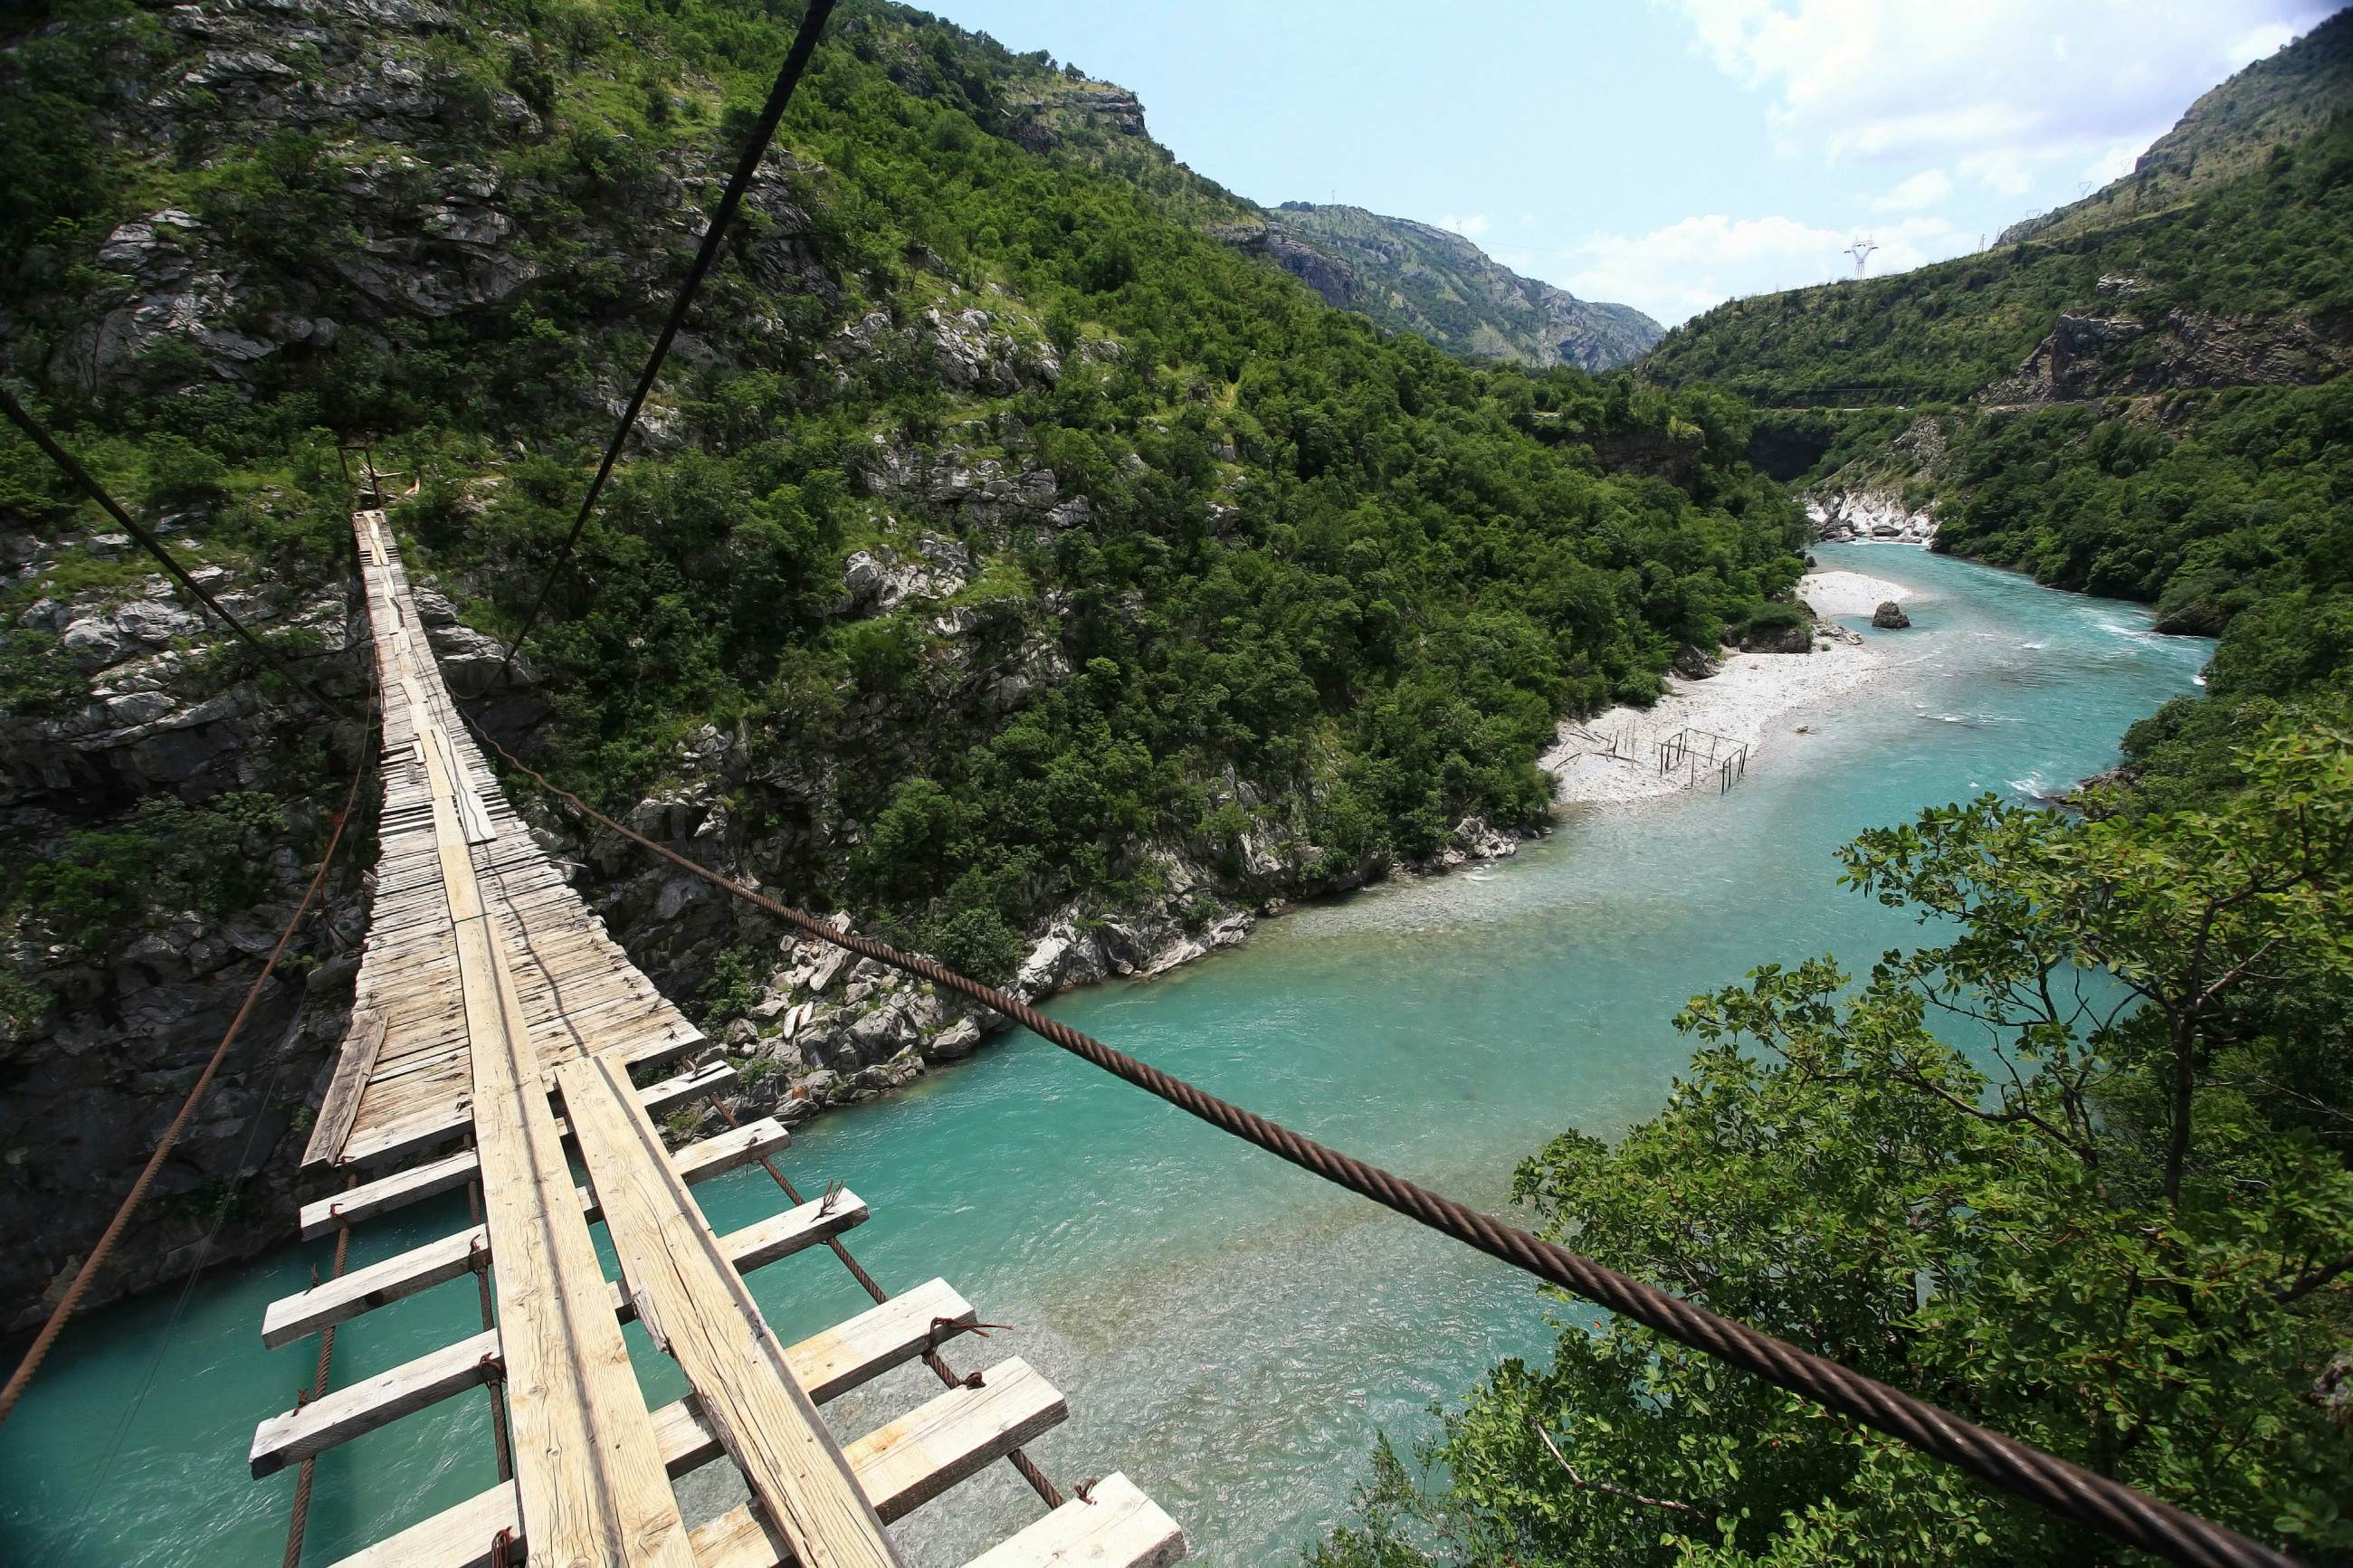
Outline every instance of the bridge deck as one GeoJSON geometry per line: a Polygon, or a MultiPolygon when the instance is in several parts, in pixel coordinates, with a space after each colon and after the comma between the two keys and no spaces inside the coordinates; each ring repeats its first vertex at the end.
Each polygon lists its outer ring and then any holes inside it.
{"type": "MultiPolygon", "coordinates": [[[[301,1461],[485,1380],[505,1384],[514,1478],[349,1560],[410,1567],[495,1562],[889,1568],[902,1561],[884,1526],[1063,1419],[1065,1402],[1026,1362],[1006,1361],[845,1447],[815,1405],[974,1325],[973,1310],[939,1280],[788,1349],[770,1331],[742,1276],[865,1220],[865,1205],[841,1192],[717,1237],[688,1186],[766,1155],[787,1141],[774,1121],[757,1122],[670,1153],[651,1115],[732,1076],[717,1065],[639,1089],[629,1068],[698,1045],[702,1037],[627,961],[494,787],[440,680],[382,513],[354,518],[385,700],[382,855],[353,1023],[305,1158],[312,1165],[390,1162],[471,1132],[471,1147],[387,1173],[303,1209],[302,1234],[314,1236],[472,1181],[482,1189],[483,1223],[271,1304],[264,1338],[280,1345],[478,1269],[488,1272],[497,1326],[260,1423],[250,1458],[257,1476],[301,1461]],[[753,1501],[689,1529],[669,1479],[723,1457],[742,1472],[753,1501]],[[649,1413],[618,1325],[638,1315],[687,1376],[691,1399],[649,1413]],[[589,1226],[606,1225],[621,1279],[606,1279],[589,1226]]],[[[1182,1533],[1139,1492],[1117,1477],[998,1546],[989,1563],[1159,1564],[1183,1556],[1182,1533]]]]}

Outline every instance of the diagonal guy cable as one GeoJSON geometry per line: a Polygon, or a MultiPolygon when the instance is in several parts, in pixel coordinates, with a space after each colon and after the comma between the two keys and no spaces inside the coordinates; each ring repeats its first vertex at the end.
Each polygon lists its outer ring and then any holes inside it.
{"type": "Polygon", "coordinates": [[[514,657],[537,624],[559,577],[567,564],[701,285],[717,258],[723,240],[755,174],[837,0],[807,0],[807,11],[758,120],[711,219],[692,264],[565,538],[519,632],[509,642],[497,675],[505,679],[514,657]]]}
{"type": "Polygon", "coordinates": [[[311,682],[292,670],[279,656],[195,580],[153,533],[136,521],[8,391],[0,384],[0,411],[24,432],[46,456],[132,536],[186,591],[316,704],[336,717],[350,718],[346,709],[322,694],[311,682]]]}

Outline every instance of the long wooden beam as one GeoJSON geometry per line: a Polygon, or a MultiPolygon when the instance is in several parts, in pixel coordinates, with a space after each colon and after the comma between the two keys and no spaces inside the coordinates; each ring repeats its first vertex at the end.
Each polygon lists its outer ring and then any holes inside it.
{"type": "MultiPolygon", "coordinates": [[[[419,1246],[272,1302],[264,1311],[264,1345],[276,1349],[326,1327],[452,1279],[491,1262],[488,1227],[480,1226],[419,1246]]],[[[762,1119],[678,1152],[670,1161],[685,1183],[699,1183],[753,1161],[786,1142],[785,1129],[772,1119],[762,1119]]],[[[582,1186],[575,1191],[586,1218],[593,1221],[602,1215],[592,1190],[582,1186]]]]}
{"type": "Polygon", "coordinates": [[[699,1401],[700,1413],[786,1540],[802,1568],[902,1568],[903,1563],[839,1447],[790,1369],[780,1344],[664,1151],[659,1130],[634,1100],[625,1070],[593,1057],[561,1063],[554,1073],[607,1226],[625,1287],[655,1340],[679,1364],[699,1401]]]}
{"type": "MultiPolygon", "coordinates": [[[[260,1423],[249,1455],[254,1475],[264,1476],[387,1424],[402,1415],[505,1371],[498,1333],[487,1331],[388,1370],[260,1423]]],[[[897,1297],[840,1328],[806,1342],[818,1379],[839,1379],[840,1363],[855,1367],[878,1350],[872,1334],[886,1331],[900,1361],[923,1349],[920,1337],[934,1317],[970,1320],[971,1309],[936,1280],[932,1286],[897,1297]],[[955,1310],[932,1311],[911,1328],[913,1317],[932,1303],[953,1300],[955,1310]],[[829,1349],[833,1336],[846,1336],[829,1349]]],[[[730,1233],[721,1243],[735,1268],[744,1273],[830,1238],[865,1221],[869,1212],[863,1202],[846,1190],[837,1193],[829,1209],[819,1199],[730,1233]]],[[[617,1321],[635,1318],[637,1307],[617,1284],[605,1287],[617,1321]]],[[[829,1397],[839,1387],[806,1379],[815,1398],[829,1397]]]]}
{"type": "MultiPolygon", "coordinates": [[[[306,1240],[332,1233],[339,1226],[354,1224],[463,1186],[476,1177],[479,1166],[471,1148],[368,1182],[303,1205],[300,1212],[300,1235],[306,1240]]],[[[726,1086],[734,1077],[733,1069],[723,1062],[638,1090],[641,1102],[656,1114],[726,1086]]],[[[682,1160],[691,1151],[723,1142],[725,1134],[681,1151],[672,1158],[682,1160]]],[[[774,1143],[761,1152],[772,1152],[789,1144],[788,1132],[784,1142],[774,1143]]],[[[760,1156],[755,1152],[736,1163],[742,1164],[760,1156]]],[[[558,1127],[569,1137],[569,1128],[559,1119],[558,1127]]]]}
{"type": "MultiPolygon", "coordinates": [[[[987,1370],[983,1389],[954,1389],[845,1447],[857,1484],[881,1518],[895,1519],[1067,1417],[1067,1403],[1034,1370],[1017,1358],[987,1370]]],[[[483,1568],[491,1563],[490,1543],[502,1531],[519,1528],[512,1487],[503,1483],[337,1563],[333,1568],[483,1568]]],[[[766,1555],[769,1564],[779,1562],[754,1514],[739,1507],[694,1532],[698,1568],[766,1555]]],[[[689,1403],[681,1400],[655,1414],[670,1473],[679,1475],[718,1455],[721,1447],[689,1403]]],[[[529,1550],[527,1541],[514,1542],[517,1558],[529,1550]]]]}

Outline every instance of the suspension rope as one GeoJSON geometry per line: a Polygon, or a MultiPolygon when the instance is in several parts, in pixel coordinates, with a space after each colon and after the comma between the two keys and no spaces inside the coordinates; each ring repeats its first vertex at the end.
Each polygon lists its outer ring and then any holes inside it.
{"type": "Polygon", "coordinates": [[[523,763],[474,724],[475,735],[512,768],[605,828],[818,940],[980,1002],[1064,1050],[1201,1120],[1299,1167],[1618,1314],[1876,1429],[2065,1519],[2191,1568],[2296,1568],[2294,1558],[2020,1440],[1987,1429],[1860,1373],[1641,1281],[1271,1121],[1103,1044],[995,987],[974,981],[933,960],[834,927],[733,880],[623,826],[523,763]]]}
{"type": "Polygon", "coordinates": [[[496,674],[505,679],[515,655],[535,627],[576,545],[702,284],[718,257],[720,248],[818,42],[837,0],[808,0],[800,26],[733,172],[711,217],[701,245],[565,539],[518,632],[509,643],[496,674]]]}
{"type": "MultiPolygon", "coordinates": [[[[1008,1452],[1006,1458],[1050,1510],[1059,1509],[1065,1500],[1051,1480],[1018,1446],[1008,1452]]],[[[891,1299],[889,1295],[836,1237],[828,1237],[826,1244],[878,1306],[891,1299]]],[[[923,1354],[923,1363],[948,1387],[968,1386],[965,1376],[956,1373],[934,1346],[929,1346],[923,1354]]],[[[771,1158],[763,1155],[758,1162],[794,1205],[800,1205],[805,1200],[771,1158]]],[[[733,1129],[741,1124],[714,1089],[708,1097],[708,1104],[733,1129]]]]}
{"type": "MultiPolygon", "coordinates": [[[[316,900],[330,870],[369,767],[364,727],[362,757],[354,771],[343,808],[332,819],[332,826],[324,854],[303,895],[206,1065],[105,1230],[0,1393],[0,1421],[4,1423],[109,1256],[187,1124],[248,1019],[302,920],[316,900]]],[[[377,703],[372,688],[366,721],[372,727],[377,703]]]]}
{"type": "Polygon", "coordinates": [[[318,706],[338,718],[351,717],[343,706],[322,695],[311,682],[290,668],[278,655],[191,576],[157,537],[131,516],[20,403],[0,384],[0,410],[69,478],[154,557],[181,586],[318,706]]]}
{"type": "MultiPolygon", "coordinates": [[[[315,1475],[317,1455],[310,1455],[301,1461],[290,1511],[287,1543],[281,1568],[299,1568],[304,1542],[315,1475]]],[[[314,1402],[323,1396],[328,1388],[336,1325],[331,1322],[322,1330],[314,1381],[306,1394],[297,1404],[314,1402]]],[[[346,1270],[351,1235],[349,1224],[339,1226],[330,1279],[340,1279],[346,1270]]],[[[345,1187],[347,1192],[360,1181],[357,1170],[348,1173],[345,1187]]],[[[313,1289],[318,1282],[314,1268],[312,1274],[313,1289]]]]}

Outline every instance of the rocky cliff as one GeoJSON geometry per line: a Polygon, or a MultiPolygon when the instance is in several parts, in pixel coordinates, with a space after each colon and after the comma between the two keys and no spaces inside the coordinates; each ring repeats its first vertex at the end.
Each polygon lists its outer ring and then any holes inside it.
{"type": "Polygon", "coordinates": [[[1473,359],[1607,371],[1638,358],[1662,336],[1659,324],[1630,306],[1582,300],[1556,286],[1514,273],[1461,236],[1430,225],[1374,214],[1357,207],[1293,202],[1267,211],[1261,221],[1221,226],[1219,235],[1250,254],[1263,256],[1300,278],[1335,307],[1359,311],[1389,329],[1417,332],[1431,342],[1473,359]]]}

